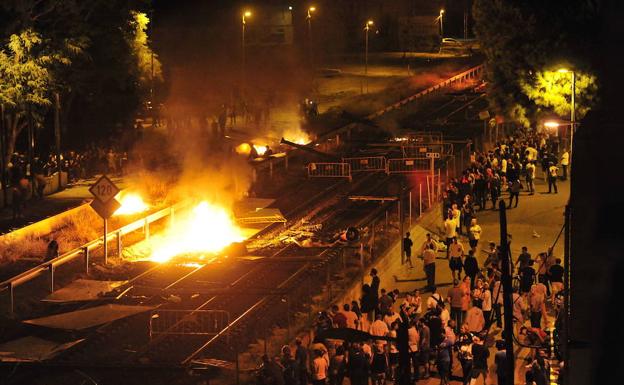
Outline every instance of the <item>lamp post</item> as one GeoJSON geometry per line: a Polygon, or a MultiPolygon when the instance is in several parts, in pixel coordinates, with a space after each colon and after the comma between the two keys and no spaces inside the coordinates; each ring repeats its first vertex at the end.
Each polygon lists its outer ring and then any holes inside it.
{"type": "Polygon", "coordinates": [[[252,14],[249,10],[245,10],[242,14],[242,71],[242,85],[241,90],[244,96],[244,91],[246,83],[246,49],[245,42],[246,22],[246,18],[250,18],[252,14]]]}
{"type": "Polygon", "coordinates": [[[445,10],[443,9],[441,9],[439,14],[440,30],[441,39],[443,39],[444,34],[443,31],[443,17],[445,10]]]}
{"type": "Polygon", "coordinates": [[[365,25],[365,29],[364,27],[365,33],[365,67],[364,72],[366,87],[366,93],[368,93],[368,78],[367,74],[368,62],[368,50],[369,32],[370,26],[371,26],[375,23],[371,20],[368,20],[365,25]]]}
{"type": "Polygon", "coordinates": [[[313,68],[314,67],[313,62],[313,48],[312,27],[311,21],[312,19],[312,15],[316,10],[315,6],[310,6],[307,10],[307,15],[306,17],[308,29],[309,49],[309,56],[310,64],[313,68]]]}
{"type": "Polygon", "coordinates": [[[571,107],[570,120],[571,124],[570,135],[570,159],[572,156],[573,142],[573,138],[576,125],[575,118],[575,86],[576,76],[574,70],[569,70],[565,68],[561,68],[556,72],[563,73],[571,73],[571,107]]]}

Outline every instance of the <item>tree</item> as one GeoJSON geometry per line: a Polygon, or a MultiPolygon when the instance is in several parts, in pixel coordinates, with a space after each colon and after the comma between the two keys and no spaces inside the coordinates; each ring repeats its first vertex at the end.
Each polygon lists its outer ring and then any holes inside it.
{"type": "MultiPolygon", "coordinates": [[[[28,125],[28,119],[41,120],[47,109],[51,104],[51,94],[55,84],[55,80],[52,69],[56,66],[66,66],[71,64],[71,59],[62,52],[53,52],[47,51],[45,42],[39,34],[31,30],[26,30],[18,34],[11,35],[7,46],[0,51],[0,101],[4,109],[6,135],[6,151],[3,156],[6,165],[15,149],[15,143],[19,134],[28,125]]],[[[81,49],[72,44],[70,49],[77,52],[81,49]]]]}
{"type": "Polygon", "coordinates": [[[555,76],[550,73],[561,65],[571,66],[580,77],[576,87],[580,97],[577,104],[582,116],[595,102],[596,82],[590,67],[584,59],[593,42],[597,21],[595,5],[589,0],[552,0],[548,1],[528,0],[475,0],[473,7],[473,16],[475,20],[475,31],[486,57],[486,77],[489,89],[488,96],[492,108],[498,113],[527,126],[535,122],[545,108],[552,108],[558,113],[565,112],[564,101],[571,95],[565,91],[567,79],[562,76],[555,76]]]}
{"type": "Polygon", "coordinates": [[[150,20],[146,13],[133,11],[131,14],[132,18],[130,24],[132,29],[129,42],[132,48],[132,53],[136,61],[139,79],[139,81],[143,89],[152,88],[152,82],[155,81],[163,82],[161,64],[157,56],[149,45],[147,30],[150,20]]]}

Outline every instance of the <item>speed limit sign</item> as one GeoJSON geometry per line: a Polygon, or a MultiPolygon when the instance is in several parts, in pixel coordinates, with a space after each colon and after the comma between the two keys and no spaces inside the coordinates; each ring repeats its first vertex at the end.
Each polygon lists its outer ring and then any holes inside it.
{"type": "Polygon", "coordinates": [[[89,189],[92,195],[98,200],[103,203],[107,203],[112,199],[118,194],[120,190],[106,175],[102,175],[89,189]]]}

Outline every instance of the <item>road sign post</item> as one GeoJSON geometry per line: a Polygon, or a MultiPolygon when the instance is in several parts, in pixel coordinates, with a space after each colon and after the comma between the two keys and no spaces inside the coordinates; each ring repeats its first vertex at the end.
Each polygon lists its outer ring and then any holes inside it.
{"type": "Polygon", "coordinates": [[[121,205],[114,197],[118,194],[120,190],[106,175],[102,175],[90,188],[89,190],[95,199],[91,203],[91,207],[103,218],[104,222],[103,247],[104,255],[104,263],[107,264],[108,252],[108,241],[107,237],[108,231],[108,220],[121,205]]]}

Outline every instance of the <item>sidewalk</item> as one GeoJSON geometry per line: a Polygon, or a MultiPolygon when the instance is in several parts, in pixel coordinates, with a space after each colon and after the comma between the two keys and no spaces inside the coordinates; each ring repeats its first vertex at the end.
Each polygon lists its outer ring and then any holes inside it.
{"type": "MultiPolygon", "coordinates": [[[[512,236],[511,248],[513,260],[516,260],[522,246],[527,246],[534,259],[539,252],[545,251],[552,245],[564,222],[563,212],[569,196],[569,181],[558,182],[559,194],[547,194],[547,185],[542,179],[535,182],[536,194],[530,197],[525,191],[521,194],[518,207],[507,211],[508,231],[512,236]],[[540,237],[533,237],[534,231],[540,237]]],[[[439,206],[435,206],[434,211],[426,214],[419,223],[413,225],[409,231],[414,244],[412,260],[415,268],[411,269],[406,265],[401,265],[400,250],[400,243],[396,242],[385,256],[380,259],[374,267],[377,268],[381,283],[379,287],[388,290],[398,289],[403,293],[424,287],[426,283],[422,260],[415,255],[426,238],[426,232],[441,234],[442,221],[439,206]]],[[[477,218],[483,230],[483,236],[478,249],[485,249],[489,241],[500,244],[499,213],[491,209],[477,213],[477,218]]],[[[452,280],[447,260],[441,252],[436,261],[436,283],[439,293],[445,297],[452,284],[452,280]]],[[[515,383],[524,383],[524,360],[531,351],[527,348],[517,348],[514,352],[516,359],[515,383]]],[[[494,362],[495,347],[491,346],[489,362],[490,367],[487,384],[497,384],[494,362]]],[[[563,257],[563,239],[560,238],[554,249],[554,256],[563,257]]],[[[440,380],[437,376],[424,380],[420,380],[417,384],[438,384],[440,380]]],[[[461,367],[455,358],[452,373],[456,376],[461,375],[461,367]]],[[[351,291],[344,300],[359,299],[359,293],[351,291]]],[[[481,267],[486,257],[484,252],[476,256],[481,267]]],[[[424,308],[430,293],[421,293],[424,308]]],[[[500,331],[494,335],[494,340],[500,339],[500,331]]],[[[460,381],[452,380],[451,384],[461,384],[460,381]]],[[[370,279],[367,275],[364,282],[369,283],[370,279]]],[[[549,324],[554,321],[552,317],[548,317],[549,324]]],[[[467,246],[465,236],[462,242],[467,246]]]]}
{"type": "MultiPolygon", "coordinates": [[[[16,220],[12,220],[12,208],[9,206],[0,211],[0,236],[17,229],[39,221],[78,206],[93,198],[88,188],[97,180],[97,176],[89,179],[81,180],[59,192],[46,196],[42,200],[32,199],[26,202],[26,207],[23,211],[23,218],[16,220]]],[[[112,177],[111,180],[121,189],[127,187],[121,177],[112,177]]]]}

